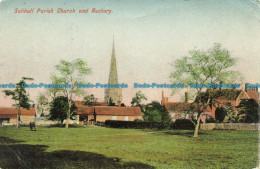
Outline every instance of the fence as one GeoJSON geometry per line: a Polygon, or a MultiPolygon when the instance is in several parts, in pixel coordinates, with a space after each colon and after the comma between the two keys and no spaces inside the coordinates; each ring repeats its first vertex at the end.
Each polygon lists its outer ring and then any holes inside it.
{"type": "Polygon", "coordinates": [[[201,130],[246,130],[255,131],[259,130],[260,124],[258,123],[207,123],[205,124],[201,124],[200,127],[201,130]]]}

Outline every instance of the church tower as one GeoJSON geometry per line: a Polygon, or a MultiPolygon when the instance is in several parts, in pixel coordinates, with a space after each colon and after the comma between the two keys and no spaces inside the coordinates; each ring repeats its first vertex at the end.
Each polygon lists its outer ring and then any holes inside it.
{"type": "MultiPolygon", "coordinates": [[[[116,62],[115,52],[114,37],[113,39],[113,43],[111,59],[110,66],[110,70],[108,82],[110,84],[118,84],[118,78],[116,62]]],[[[109,102],[110,98],[111,98],[113,102],[117,104],[117,103],[122,101],[122,88],[106,88],[105,91],[105,96],[104,100],[107,104],[109,102]]]]}

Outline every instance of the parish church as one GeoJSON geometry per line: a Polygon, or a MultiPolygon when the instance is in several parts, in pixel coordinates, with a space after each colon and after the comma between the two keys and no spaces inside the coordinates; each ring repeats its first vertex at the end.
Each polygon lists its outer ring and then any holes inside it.
{"type": "MultiPolygon", "coordinates": [[[[122,88],[106,88],[104,92],[104,102],[98,102],[97,105],[93,106],[88,106],[83,104],[83,102],[77,101],[75,104],[77,108],[78,122],[80,124],[86,124],[91,121],[94,122],[104,122],[107,120],[119,120],[128,121],[141,120],[143,119],[142,114],[140,107],[129,107],[121,106],[122,99],[123,97],[122,92],[122,88]],[[117,106],[109,106],[110,101],[114,102],[117,106]]],[[[110,84],[119,84],[119,82],[117,70],[117,66],[115,50],[115,46],[114,39],[113,40],[112,51],[110,63],[110,69],[109,73],[108,82],[110,84]]]]}

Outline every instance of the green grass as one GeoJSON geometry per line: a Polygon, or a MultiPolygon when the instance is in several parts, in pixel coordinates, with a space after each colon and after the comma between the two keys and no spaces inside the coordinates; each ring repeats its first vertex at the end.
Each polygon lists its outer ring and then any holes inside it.
{"type": "Polygon", "coordinates": [[[0,127],[0,168],[98,168],[185,168],[189,169],[196,168],[232,168],[236,169],[241,168],[250,169],[257,166],[258,144],[258,132],[254,131],[202,131],[198,139],[192,138],[192,131],[172,130],[163,131],[149,130],[123,129],[116,129],[96,127],[76,128],[64,129],[66,128],[50,128],[38,127],[36,131],[29,131],[29,127],[23,127],[18,129],[14,127],[0,127]]]}

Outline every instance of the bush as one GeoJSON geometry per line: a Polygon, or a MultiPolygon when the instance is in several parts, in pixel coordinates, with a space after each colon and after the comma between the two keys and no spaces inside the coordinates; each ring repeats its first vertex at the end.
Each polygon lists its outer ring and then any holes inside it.
{"type": "Polygon", "coordinates": [[[194,123],[187,119],[178,119],[171,125],[171,129],[175,129],[190,130],[194,130],[195,128],[195,127],[194,123]]]}
{"type": "Polygon", "coordinates": [[[105,123],[103,122],[97,121],[96,124],[98,126],[105,126],[105,123]]]}
{"type": "Polygon", "coordinates": [[[167,128],[167,126],[161,123],[157,122],[153,122],[137,121],[123,121],[111,120],[107,120],[105,121],[105,125],[106,127],[117,128],[123,128],[140,129],[163,129],[167,128]]]}
{"type": "Polygon", "coordinates": [[[211,117],[207,117],[206,119],[206,123],[215,123],[215,119],[214,118],[210,116],[211,117]]]}
{"type": "MultiPolygon", "coordinates": [[[[46,127],[58,127],[63,128],[67,125],[66,124],[56,123],[58,124],[53,124],[46,127]]],[[[84,127],[82,125],[76,124],[69,124],[69,127],[71,128],[75,128],[84,127]]]]}

